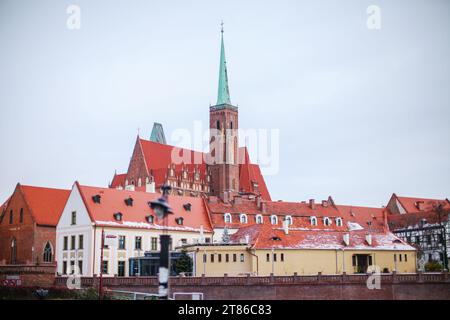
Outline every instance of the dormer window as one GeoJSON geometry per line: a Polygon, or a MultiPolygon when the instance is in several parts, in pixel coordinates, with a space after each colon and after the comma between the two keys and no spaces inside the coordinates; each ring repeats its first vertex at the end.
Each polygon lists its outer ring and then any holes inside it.
{"type": "Polygon", "coordinates": [[[240,214],[240,223],[246,224],[248,223],[248,219],[246,214],[240,214]]]}
{"type": "Polygon", "coordinates": [[[145,217],[147,222],[151,224],[155,223],[154,222],[154,217],[153,215],[149,215],[145,217]]]}
{"type": "Polygon", "coordinates": [[[100,204],[101,200],[101,196],[98,194],[93,196],[92,195],[92,199],[94,203],[96,203],[100,204]]]}
{"type": "Polygon", "coordinates": [[[118,221],[122,221],[122,216],[123,216],[121,212],[118,212],[113,215],[115,220],[118,221]]]}
{"type": "Polygon", "coordinates": [[[257,214],[255,218],[256,224],[262,224],[263,222],[263,216],[261,214],[257,214]]]}
{"type": "Polygon", "coordinates": [[[133,206],[133,198],[130,197],[124,200],[126,205],[129,206],[133,206]]]}
{"type": "Polygon", "coordinates": [[[273,241],[281,241],[281,238],[277,236],[274,236],[270,239],[273,241]]]}
{"type": "Polygon", "coordinates": [[[230,223],[232,222],[232,218],[230,213],[225,213],[224,215],[224,219],[225,223],[230,223]]]}
{"type": "Polygon", "coordinates": [[[184,218],[182,217],[178,217],[180,218],[176,218],[175,220],[178,225],[183,225],[184,218]]]}
{"type": "Polygon", "coordinates": [[[285,217],[285,221],[289,222],[288,223],[288,225],[292,225],[293,224],[293,220],[292,216],[288,215],[285,217]]]}
{"type": "Polygon", "coordinates": [[[272,225],[277,225],[278,223],[278,217],[275,215],[271,215],[270,220],[272,225]]]}
{"type": "Polygon", "coordinates": [[[331,226],[332,222],[330,218],[326,217],[323,219],[323,222],[325,226],[331,226]]]}
{"type": "Polygon", "coordinates": [[[313,217],[310,217],[310,222],[312,226],[317,226],[317,218],[315,216],[311,216],[313,217]]]}
{"type": "Polygon", "coordinates": [[[191,205],[192,207],[191,203],[185,203],[187,204],[183,204],[183,207],[185,211],[191,211],[191,205]]]}
{"type": "Polygon", "coordinates": [[[338,216],[335,220],[336,225],[339,227],[341,227],[343,225],[342,218],[339,217],[338,216]]]}

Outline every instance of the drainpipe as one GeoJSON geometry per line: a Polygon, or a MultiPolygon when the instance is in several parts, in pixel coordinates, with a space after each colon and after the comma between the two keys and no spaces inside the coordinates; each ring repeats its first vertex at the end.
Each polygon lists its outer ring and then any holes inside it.
{"type": "Polygon", "coordinates": [[[250,254],[251,255],[255,257],[256,259],[256,276],[258,276],[259,272],[259,257],[254,253],[253,253],[251,248],[247,248],[247,250],[250,254]]]}

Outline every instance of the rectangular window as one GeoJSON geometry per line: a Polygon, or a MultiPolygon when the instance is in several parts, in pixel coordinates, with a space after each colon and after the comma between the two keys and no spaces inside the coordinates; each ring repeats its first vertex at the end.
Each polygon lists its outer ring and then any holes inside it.
{"type": "Polygon", "coordinates": [[[151,249],[152,251],[156,251],[157,249],[157,244],[158,240],[157,237],[152,237],[151,240],[151,249]]]}
{"type": "Polygon", "coordinates": [[[120,277],[124,277],[125,275],[125,261],[118,261],[118,276],[120,277]]]}
{"type": "Polygon", "coordinates": [[[394,255],[394,262],[398,261],[397,260],[397,257],[395,253],[394,255]]]}
{"type": "Polygon", "coordinates": [[[73,260],[71,261],[70,262],[70,274],[74,274],[75,272],[75,261],[73,260]]]}
{"type": "Polygon", "coordinates": [[[135,250],[141,250],[142,248],[142,237],[140,236],[136,236],[135,239],[135,250]]]}
{"type": "Polygon", "coordinates": [[[21,208],[20,211],[20,223],[23,223],[23,208],[21,208]]]}
{"type": "Polygon", "coordinates": [[[219,263],[222,262],[222,255],[220,254],[218,254],[218,261],[219,263]]]}
{"type": "Polygon", "coordinates": [[[284,262],[284,253],[281,253],[280,258],[281,261],[284,262]]]}
{"type": "Polygon", "coordinates": [[[71,250],[75,250],[76,242],[76,238],[73,234],[73,236],[71,236],[71,250]]]}
{"type": "Polygon", "coordinates": [[[211,243],[211,238],[207,237],[209,238],[205,238],[205,243],[211,243]]]}
{"type": "Polygon", "coordinates": [[[236,262],[237,260],[237,255],[235,254],[233,254],[233,262],[236,262]]]}
{"type": "Polygon", "coordinates": [[[270,255],[268,252],[266,255],[266,262],[270,262],[270,255]]]}
{"type": "Polygon", "coordinates": [[[64,236],[63,241],[63,250],[68,250],[68,237],[66,236],[64,236]]]}
{"type": "Polygon", "coordinates": [[[79,239],[78,243],[79,243],[78,249],[83,249],[84,243],[83,244],[84,240],[83,235],[79,235],[79,239]]]}
{"type": "Polygon", "coordinates": [[[203,263],[206,263],[207,261],[207,255],[205,254],[203,254],[203,263]]]}
{"type": "Polygon", "coordinates": [[[80,260],[78,262],[78,274],[81,275],[82,275],[83,271],[83,262],[84,261],[80,260]]]}
{"type": "Polygon", "coordinates": [[[225,254],[225,258],[226,262],[229,262],[229,254],[225,254]]]}
{"type": "Polygon", "coordinates": [[[273,261],[276,262],[277,260],[277,255],[275,252],[273,255],[273,261]]]}
{"type": "Polygon", "coordinates": [[[245,260],[244,255],[244,254],[240,254],[240,262],[244,262],[244,258],[245,260]]]}
{"type": "Polygon", "coordinates": [[[404,261],[407,262],[407,254],[405,254],[404,257],[404,261]]]}
{"type": "Polygon", "coordinates": [[[403,255],[399,254],[399,262],[402,262],[402,256],[403,255]]]}
{"type": "Polygon", "coordinates": [[[9,223],[9,224],[13,224],[13,210],[10,210],[9,223]]]}
{"type": "Polygon", "coordinates": [[[108,274],[108,261],[106,260],[104,260],[102,264],[102,273],[104,274],[108,274]]]}
{"type": "Polygon", "coordinates": [[[181,239],[181,241],[182,245],[186,245],[187,243],[187,239],[183,239],[185,238],[181,239]]]}
{"type": "Polygon", "coordinates": [[[125,249],[125,236],[119,236],[118,241],[119,241],[118,248],[118,249],[123,250],[125,249]]]}
{"type": "Polygon", "coordinates": [[[76,225],[76,211],[73,211],[71,214],[71,225],[76,225]]]}
{"type": "Polygon", "coordinates": [[[210,258],[211,263],[214,263],[214,254],[212,254],[211,253],[210,258]]]}
{"type": "Polygon", "coordinates": [[[63,268],[62,273],[63,275],[67,275],[67,261],[63,261],[63,268]]]}

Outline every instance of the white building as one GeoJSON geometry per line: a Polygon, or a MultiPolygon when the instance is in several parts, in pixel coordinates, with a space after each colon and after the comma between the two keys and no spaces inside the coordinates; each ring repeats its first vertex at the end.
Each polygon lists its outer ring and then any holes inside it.
{"type": "Polygon", "coordinates": [[[102,229],[105,235],[105,246],[103,252],[103,276],[128,276],[129,272],[128,259],[132,257],[143,256],[146,251],[159,251],[159,236],[165,229],[172,236],[172,248],[185,244],[191,244],[211,241],[212,235],[212,229],[204,200],[198,197],[174,196],[169,196],[169,203],[174,213],[169,215],[167,226],[163,226],[163,222],[158,220],[148,203],[159,198],[160,194],[146,192],[82,186],[76,181],[56,228],[56,249],[57,271],[59,275],[67,275],[73,272],[85,276],[100,275],[101,243],[102,229]]]}

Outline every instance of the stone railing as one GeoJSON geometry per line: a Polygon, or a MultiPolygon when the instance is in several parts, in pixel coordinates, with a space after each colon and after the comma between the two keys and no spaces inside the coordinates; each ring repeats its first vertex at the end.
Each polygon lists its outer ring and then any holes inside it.
{"type": "MultiPolygon", "coordinates": [[[[318,275],[299,275],[295,274],[291,276],[249,276],[232,277],[225,275],[222,277],[185,277],[179,276],[170,278],[170,284],[173,286],[221,286],[269,285],[290,285],[295,284],[316,285],[339,284],[365,284],[370,275],[366,274],[358,274],[323,275],[319,273],[318,275]]],[[[388,284],[415,283],[443,283],[450,282],[450,277],[447,271],[443,273],[427,273],[399,274],[393,273],[380,275],[382,283],[388,284]]],[[[149,286],[158,286],[158,277],[103,277],[103,285],[107,287],[149,286]]],[[[81,277],[81,285],[86,287],[98,285],[99,281],[99,277],[81,277]]],[[[55,277],[55,285],[65,285],[68,277],[55,277]]]]}

